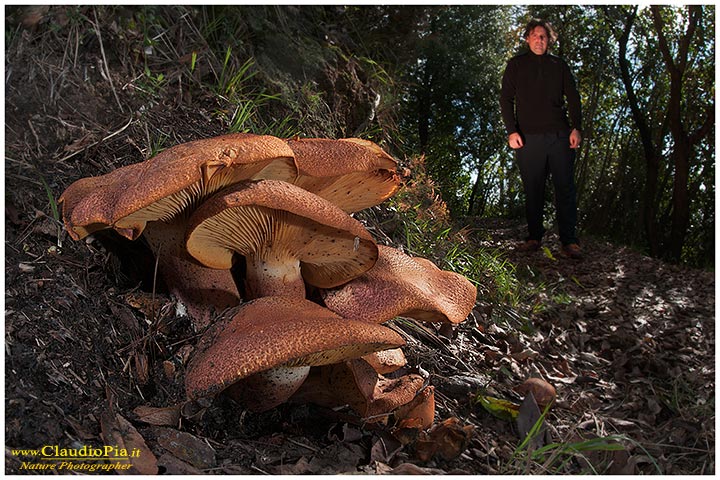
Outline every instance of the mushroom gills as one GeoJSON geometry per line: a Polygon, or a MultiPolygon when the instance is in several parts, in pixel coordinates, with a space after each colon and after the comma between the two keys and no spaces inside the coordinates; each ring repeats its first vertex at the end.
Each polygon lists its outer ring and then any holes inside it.
{"type": "Polygon", "coordinates": [[[310,371],[310,366],[299,366],[295,367],[277,367],[254,374],[226,388],[225,393],[237,402],[254,412],[260,412],[269,410],[287,401],[298,389],[306,379],[310,371]]]}

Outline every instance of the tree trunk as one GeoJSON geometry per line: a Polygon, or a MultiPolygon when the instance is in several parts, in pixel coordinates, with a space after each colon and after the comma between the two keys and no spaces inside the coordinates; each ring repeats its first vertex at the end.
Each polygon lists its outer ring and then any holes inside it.
{"type": "Polygon", "coordinates": [[[418,99],[418,131],[419,149],[421,154],[425,154],[429,139],[429,129],[431,110],[431,77],[428,64],[426,63],[423,67],[423,82],[420,88],[418,99]]]}
{"type": "Polygon", "coordinates": [[[674,161],[675,170],[672,202],[673,208],[671,225],[670,246],[669,254],[672,260],[680,261],[690,219],[690,204],[688,190],[691,151],[692,149],[689,136],[685,130],[682,119],[682,88],[690,44],[702,12],[702,7],[697,5],[687,7],[690,13],[686,33],[680,38],[677,50],[677,59],[673,59],[664,32],[664,25],[659,6],[651,6],[653,21],[658,38],[660,49],[671,81],[668,113],[670,128],[674,143],[672,156],[674,161]]]}
{"type": "Polygon", "coordinates": [[[637,15],[637,5],[627,17],[624,29],[620,39],[619,52],[619,62],[622,80],[625,88],[633,117],[638,130],[644,153],[647,173],[645,181],[643,215],[643,221],[646,237],[651,255],[657,256],[660,250],[660,240],[658,233],[656,217],[657,207],[656,200],[660,161],[653,143],[651,131],[647,121],[639,105],[632,81],[627,53],[627,47],[632,28],[637,15]]]}

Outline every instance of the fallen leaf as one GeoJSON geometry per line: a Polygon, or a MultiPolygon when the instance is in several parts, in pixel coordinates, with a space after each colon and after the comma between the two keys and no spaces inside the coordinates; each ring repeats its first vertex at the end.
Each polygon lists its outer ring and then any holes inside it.
{"type": "Polygon", "coordinates": [[[519,405],[510,401],[489,396],[481,395],[476,396],[476,402],[480,404],[483,408],[494,416],[503,420],[512,420],[517,417],[519,410],[519,405]]]}
{"type": "Polygon", "coordinates": [[[461,426],[459,421],[456,417],[451,417],[437,424],[428,432],[421,432],[420,436],[415,444],[415,452],[418,458],[423,461],[429,461],[433,456],[438,455],[444,460],[449,461],[459,457],[466,448],[474,432],[474,427],[471,425],[461,426]]]}
{"type": "Polygon", "coordinates": [[[313,468],[303,455],[295,464],[290,464],[284,463],[276,467],[272,468],[273,472],[278,475],[298,475],[311,474],[318,473],[311,470],[313,468]]]}
{"type": "Polygon", "coordinates": [[[528,392],[520,406],[518,415],[516,421],[521,439],[527,439],[527,446],[528,450],[535,450],[545,445],[545,438],[546,426],[543,421],[538,427],[538,421],[541,419],[542,415],[532,392],[528,392]],[[529,435],[533,435],[529,439],[528,438],[529,435]]]}
{"type": "Polygon", "coordinates": [[[159,445],[178,458],[200,469],[206,469],[216,466],[216,454],[214,449],[205,441],[188,433],[168,428],[159,427],[155,429],[157,436],[157,440],[159,445]]]}
{"type": "Polygon", "coordinates": [[[389,473],[395,475],[442,475],[446,473],[443,470],[432,468],[419,467],[419,466],[409,463],[403,463],[392,469],[389,473]]]}
{"type": "Polygon", "coordinates": [[[180,419],[180,405],[176,405],[169,407],[155,407],[144,405],[137,407],[133,412],[137,415],[139,420],[145,423],[158,426],[177,426],[180,419]]]}
{"type": "Polygon", "coordinates": [[[388,432],[384,431],[373,444],[371,448],[370,457],[371,462],[376,462],[384,464],[389,464],[398,452],[402,450],[404,444],[388,432]]]}
{"type": "Polygon", "coordinates": [[[88,133],[82,137],[73,141],[73,142],[69,144],[64,147],[64,151],[71,153],[77,152],[82,150],[92,143],[94,139],[92,134],[88,133]]]}
{"type": "Polygon", "coordinates": [[[137,378],[138,382],[142,385],[146,385],[149,380],[149,372],[148,357],[144,352],[136,351],[134,353],[135,368],[137,373],[137,378]]]}
{"type": "Polygon", "coordinates": [[[168,453],[163,453],[158,459],[158,466],[164,468],[163,475],[200,475],[204,473],[202,471],[187,463],[168,453]]]}
{"type": "Polygon", "coordinates": [[[145,475],[153,475],[158,473],[157,460],[152,451],[148,448],[142,435],[134,428],[132,424],[120,415],[106,412],[101,417],[100,421],[101,425],[101,435],[106,445],[116,445],[119,449],[123,449],[129,452],[139,452],[139,456],[124,460],[117,460],[118,463],[133,465],[128,469],[122,472],[145,475]]]}

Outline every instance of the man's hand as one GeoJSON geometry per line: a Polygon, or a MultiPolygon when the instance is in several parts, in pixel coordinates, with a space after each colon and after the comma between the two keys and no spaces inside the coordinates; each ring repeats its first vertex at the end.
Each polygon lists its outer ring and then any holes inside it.
{"type": "Polygon", "coordinates": [[[580,145],[582,138],[580,133],[577,129],[573,129],[570,134],[569,138],[570,148],[573,149],[577,149],[580,145]]]}
{"type": "Polygon", "coordinates": [[[519,133],[515,132],[510,134],[508,138],[508,143],[511,149],[517,149],[522,148],[524,144],[522,138],[519,133]]]}

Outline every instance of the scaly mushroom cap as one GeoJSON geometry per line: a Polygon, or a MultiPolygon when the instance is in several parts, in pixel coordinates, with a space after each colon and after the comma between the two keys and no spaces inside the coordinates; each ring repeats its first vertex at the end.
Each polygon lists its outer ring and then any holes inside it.
{"type": "Polygon", "coordinates": [[[428,322],[447,322],[457,324],[466,319],[475,304],[477,292],[476,287],[461,275],[440,269],[427,259],[413,258],[391,247],[379,245],[379,257],[374,267],[360,277],[338,288],[321,291],[324,302],[328,308],[346,318],[352,318],[377,323],[382,323],[397,316],[405,316],[428,322]]]}
{"type": "Polygon", "coordinates": [[[310,138],[306,139],[291,139],[286,142],[294,152],[299,172],[299,176],[293,183],[326,199],[348,212],[356,212],[381,203],[396,193],[400,185],[400,177],[396,174],[397,162],[377,145],[370,141],[354,138],[337,140],[310,138]]]}
{"type": "Polygon", "coordinates": [[[68,187],[60,198],[66,228],[72,238],[78,240],[100,229],[112,228],[133,241],[141,234],[147,222],[159,220],[169,221],[189,207],[196,205],[205,197],[218,190],[237,181],[252,178],[294,178],[297,172],[292,151],[285,142],[275,137],[246,134],[232,134],[196,141],[175,146],[146,161],[117,169],[105,175],[80,179],[68,187]]]}
{"type": "Polygon", "coordinates": [[[382,326],[344,319],[324,308],[307,300],[284,297],[266,297],[243,304],[234,317],[217,323],[207,331],[198,344],[198,352],[190,362],[185,380],[186,392],[190,399],[213,395],[235,383],[252,375],[278,367],[297,367],[334,364],[348,359],[357,358],[372,352],[401,346],[405,343],[401,336],[392,330],[382,326]]]}
{"type": "Polygon", "coordinates": [[[314,286],[325,288],[339,285],[357,277],[371,268],[377,260],[377,246],[363,225],[333,204],[297,186],[276,179],[242,183],[220,192],[205,202],[190,218],[186,241],[187,250],[197,260],[210,268],[228,269],[232,266],[234,252],[247,257],[247,273],[250,287],[258,288],[260,296],[283,294],[283,285],[305,281],[314,286]],[[266,288],[252,285],[263,282],[279,285],[266,288]]]}

